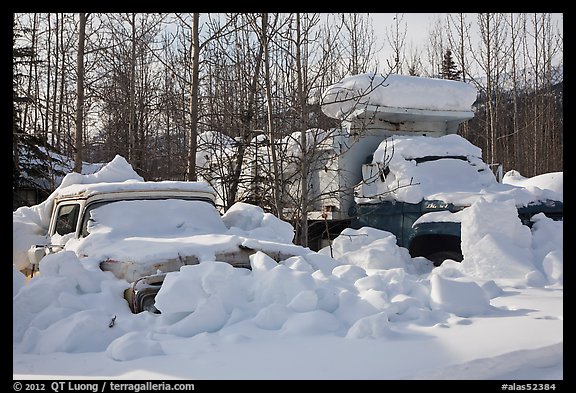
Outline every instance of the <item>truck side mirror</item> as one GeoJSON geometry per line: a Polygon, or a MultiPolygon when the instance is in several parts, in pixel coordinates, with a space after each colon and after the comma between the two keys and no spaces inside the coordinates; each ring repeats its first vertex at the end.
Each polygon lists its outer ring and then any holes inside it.
{"type": "Polygon", "coordinates": [[[33,268],[34,271],[38,270],[39,263],[42,258],[46,255],[47,251],[46,245],[33,245],[28,251],[28,259],[33,268]]]}
{"type": "Polygon", "coordinates": [[[55,245],[49,244],[47,245],[33,245],[28,251],[28,259],[33,268],[34,271],[38,271],[39,263],[43,257],[49,254],[60,251],[65,247],[62,245],[55,245]]]}

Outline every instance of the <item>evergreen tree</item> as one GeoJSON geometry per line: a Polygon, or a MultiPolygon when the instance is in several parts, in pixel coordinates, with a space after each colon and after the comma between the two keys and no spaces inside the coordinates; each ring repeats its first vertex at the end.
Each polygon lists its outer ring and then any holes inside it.
{"type": "Polygon", "coordinates": [[[41,199],[46,197],[56,188],[53,179],[57,176],[64,176],[63,172],[53,167],[53,159],[50,154],[56,152],[42,136],[24,129],[22,119],[23,115],[22,106],[35,103],[35,99],[26,93],[26,89],[23,87],[30,75],[27,75],[23,67],[38,62],[34,48],[30,46],[20,46],[17,41],[21,33],[16,24],[15,18],[13,17],[13,139],[13,166],[12,170],[13,178],[13,209],[29,204],[20,194],[20,190],[26,188],[35,190],[41,199]]]}
{"type": "Polygon", "coordinates": [[[445,53],[442,63],[442,69],[440,74],[443,79],[458,80],[462,79],[461,78],[461,70],[458,70],[456,65],[452,57],[452,52],[448,49],[445,53]]]}
{"type": "Polygon", "coordinates": [[[16,41],[19,36],[16,27],[15,17],[13,14],[13,122],[13,167],[12,171],[13,177],[13,207],[16,208],[21,204],[18,200],[19,191],[21,180],[19,145],[23,135],[23,131],[20,119],[21,113],[19,106],[20,103],[26,101],[26,97],[22,97],[18,92],[17,88],[19,81],[19,74],[17,70],[17,65],[23,62],[23,61],[31,56],[31,52],[30,48],[17,47],[16,41]]]}

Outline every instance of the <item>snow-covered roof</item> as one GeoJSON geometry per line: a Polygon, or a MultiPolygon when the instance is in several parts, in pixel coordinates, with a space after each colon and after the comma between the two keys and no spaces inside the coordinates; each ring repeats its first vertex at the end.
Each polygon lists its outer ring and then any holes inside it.
{"type": "MultiPolygon", "coordinates": [[[[324,92],[322,98],[322,110],[327,116],[338,119],[348,119],[366,110],[366,106],[396,108],[391,110],[382,108],[383,112],[394,112],[395,116],[401,116],[404,109],[447,112],[446,116],[452,116],[448,112],[453,111],[459,113],[455,116],[463,119],[472,117],[471,108],[477,97],[477,89],[470,84],[458,81],[391,74],[386,76],[381,74],[368,73],[357,75],[349,76],[330,86],[324,92]]],[[[424,115],[415,111],[412,115],[424,115]]]]}
{"type": "Polygon", "coordinates": [[[461,136],[452,134],[436,138],[421,136],[396,136],[388,138],[382,142],[374,153],[373,161],[387,161],[396,156],[396,159],[402,158],[408,160],[421,157],[434,156],[466,156],[482,157],[482,150],[461,136]]]}
{"type": "Polygon", "coordinates": [[[57,190],[56,194],[59,198],[74,196],[87,197],[91,195],[103,193],[114,193],[135,192],[139,191],[146,192],[164,193],[168,194],[176,192],[201,193],[212,195],[215,192],[212,186],[205,182],[168,181],[159,181],[157,182],[149,181],[128,180],[123,182],[96,183],[86,184],[74,184],[57,190]]]}

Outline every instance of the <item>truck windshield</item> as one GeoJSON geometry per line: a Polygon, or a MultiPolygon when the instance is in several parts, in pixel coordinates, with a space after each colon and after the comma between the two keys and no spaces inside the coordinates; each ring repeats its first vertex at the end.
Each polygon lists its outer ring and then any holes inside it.
{"type": "Polygon", "coordinates": [[[435,161],[442,159],[456,159],[464,161],[468,161],[466,156],[425,156],[427,157],[422,157],[410,159],[416,161],[417,165],[424,162],[435,161]]]}
{"type": "Polygon", "coordinates": [[[175,236],[183,236],[197,234],[222,233],[227,230],[216,208],[210,203],[204,201],[180,199],[159,199],[143,200],[131,200],[109,201],[95,203],[87,207],[83,218],[81,236],[84,237],[96,231],[104,232],[121,237],[127,237],[150,236],[154,237],[175,236]]]}

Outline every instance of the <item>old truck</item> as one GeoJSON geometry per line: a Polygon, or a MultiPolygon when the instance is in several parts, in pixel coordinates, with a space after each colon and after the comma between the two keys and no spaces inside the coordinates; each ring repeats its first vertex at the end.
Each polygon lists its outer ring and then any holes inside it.
{"type": "Polygon", "coordinates": [[[463,258],[460,245],[461,221],[459,213],[481,198],[494,201],[514,200],[522,223],[531,227],[531,217],[540,212],[556,220],[562,219],[563,203],[559,194],[552,190],[533,190],[499,182],[489,166],[481,159],[481,150],[457,134],[433,138],[418,136],[398,136],[386,138],[378,147],[369,161],[362,166],[363,180],[355,187],[355,203],[350,207],[351,226],[357,228],[368,226],[387,230],[395,234],[399,245],[407,248],[413,257],[424,256],[439,265],[447,258],[460,262],[463,258]]]}
{"type": "Polygon", "coordinates": [[[51,217],[45,244],[34,244],[28,252],[29,260],[35,271],[45,255],[66,250],[74,251],[79,258],[97,258],[101,270],[113,273],[117,278],[126,280],[130,285],[123,295],[133,312],[150,311],[155,312],[154,299],[168,273],[179,270],[181,266],[195,264],[205,261],[217,261],[226,262],[238,268],[250,268],[250,255],[260,250],[278,262],[292,256],[290,246],[297,252],[295,245],[285,245],[278,247],[274,243],[232,234],[226,226],[214,205],[214,190],[209,184],[200,182],[162,181],[158,182],[131,181],[125,182],[74,184],[58,190],[53,200],[51,217]]]}
{"type": "Polygon", "coordinates": [[[476,89],[469,84],[456,81],[394,75],[366,74],[348,77],[327,89],[324,95],[323,110],[326,115],[341,120],[341,127],[333,132],[329,143],[322,143],[322,161],[316,165],[311,177],[314,206],[308,213],[311,237],[319,241],[311,247],[322,248],[344,228],[368,226],[388,231],[396,236],[398,245],[407,248],[413,257],[424,256],[438,265],[447,258],[461,261],[459,212],[481,197],[491,199],[514,199],[523,223],[530,225],[530,217],[541,212],[559,221],[563,215],[562,195],[550,190],[533,190],[502,183],[493,171],[493,167],[482,160],[482,150],[457,134],[460,125],[475,116],[471,106],[476,99],[476,89]]]}

